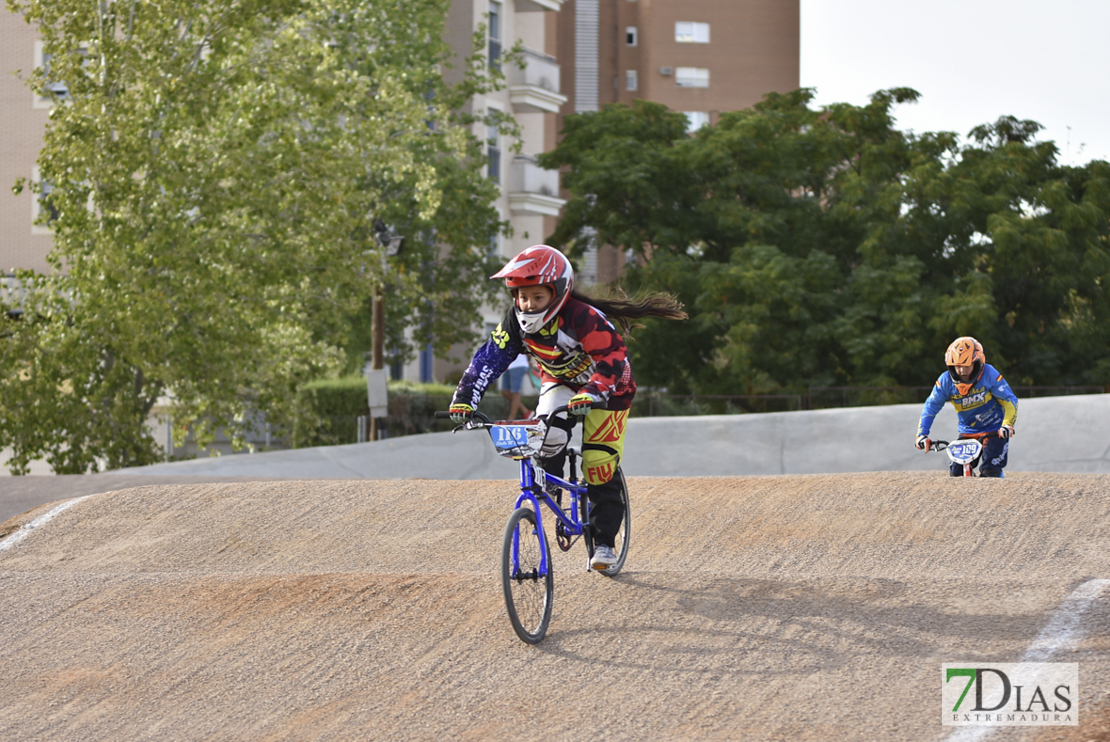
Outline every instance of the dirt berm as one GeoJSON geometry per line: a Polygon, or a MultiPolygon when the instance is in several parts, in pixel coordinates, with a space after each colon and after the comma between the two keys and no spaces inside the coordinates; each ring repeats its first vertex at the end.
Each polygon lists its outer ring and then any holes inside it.
{"type": "Polygon", "coordinates": [[[1110,475],[1015,474],[1006,480],[950,479],[938,473],[892,473],[684,479],[632,478],[633,542],[625,572],[614,579],[586,572],[582,547],[557,556],[554,618],[547,639],[537,647],[520,643],[506,619],[496,567],[512,482],[328,480],[139,487],[88,497],[32,530],[12,530],[57,507],[46,505],[7,523],[0,548],[0,739],[7,740],[854,740],[944,740],[956,729],[942,726],[942,662],[1018,662],[1036,645],[1042,660],[1079,663],[1078,727],[997,730],[993,738],[1009,740],[1110,740],[1110,589],[1079,605],[1068,596],[1110,576],[1110,475]]]}

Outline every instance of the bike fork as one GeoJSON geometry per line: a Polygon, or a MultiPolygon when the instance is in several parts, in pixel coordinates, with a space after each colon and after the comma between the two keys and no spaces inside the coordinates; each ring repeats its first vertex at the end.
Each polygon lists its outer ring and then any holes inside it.
{"type": "Polygon", "coordinates": [[[546,546],[545,539],[543,535],[542,526],[537,525],[534,532],[538,534],[539,546],[541,555],[540,562],[537,569],[528,573],[522,573],[520,565],[520,533],[515,534],[513,539],[512,558],[512,571],[513,579],[519,582],[527,579],[536,580],[544,578],[550,569],[550,554],[546,546]]]}

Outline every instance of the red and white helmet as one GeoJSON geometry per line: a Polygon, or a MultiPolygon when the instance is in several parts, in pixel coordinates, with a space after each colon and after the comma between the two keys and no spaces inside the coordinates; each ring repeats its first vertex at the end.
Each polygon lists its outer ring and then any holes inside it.
{"type": "Polygon", "coordinates": [[[490,279],[505,278],[506,286],[513,292],[515,313],[522,330],[526,333],[535,333],[548,324],[564,306],[573,288],[573,269],[568,259],[557,249],[544,245],[535,245],[524,250],[511,260],[490,279]],[[516,300],[516,289],[532,286],[550,286],[555,294],[552,301],[545,309],[535,312],[522,312],[516,300]]]}

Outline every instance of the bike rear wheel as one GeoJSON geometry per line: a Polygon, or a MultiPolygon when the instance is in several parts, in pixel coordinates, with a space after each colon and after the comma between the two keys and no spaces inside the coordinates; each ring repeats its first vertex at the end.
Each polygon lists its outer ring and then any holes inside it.
{"type": "Polygon", "coordinates": [[[549,549],[538,528],[536,515],[531,509],[520,507],[512,514],[505,529],[501,559],[502,584],[508,615],[515,632],[522,641],[535,645],[544,638],[551,619],[553,602],[553,572],[549,549]],[[545,574],[540,574],[541,564],[545,560],[547,568],[545,574]]]}
{"type": "MultiPolygon", "coordinates": [[[[603,570],[595,570],[599,573],[611,577],[617,575],[623,567],[630,546],[631,528],[631,521],[630,506],[626,481],[620,467],[618,467],[613,477],[619,481],[621,497],[623,508],[623,516],[620,528],[614,540],[614,551],[618,558],[617,562],[603,570]]],[[[594,549],[594,542],[591,531],[588,525],[584,529],[584,538],[589,556],[592,557],[594,549]]],[[[582,507],[582,522],[589,524],[588,512],[589,508],[587,499],[584,495],[581,499],[582,507]]]]}

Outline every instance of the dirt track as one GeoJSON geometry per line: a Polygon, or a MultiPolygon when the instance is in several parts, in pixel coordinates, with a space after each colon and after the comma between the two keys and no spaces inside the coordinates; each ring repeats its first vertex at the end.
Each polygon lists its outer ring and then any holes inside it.
{"type": "MultiPolygon", "coordinates": [[[[940,664],[958,661],[1017,662],[1065,598],[1085,580],[1110,577],[1110,475],[1015,474],[1006,480],[952,480],[933,473],[687,479],[631,478],[634,540],[625,572],[614,580],[586,572],[580,547],[556,560],[555,615],[547,639],[536,648],[519,643],[505,618],[496,568],[511,482],[366,481],[261,482],[144,487],[91,496],[0,554],[0,739],[64,740],[215,739],[703,740],[943,740],[954,730],[940,725],[940,664]]],[[[1104,595],[1083,618],[1084,633],[1056,661],[1080,662],[1081,727],[999,731],[994,740],[1110,740],[1110,595],[1104,595]]],[[[7,523],[1,534],[51,509],[49,504],[7,523]]]]}

